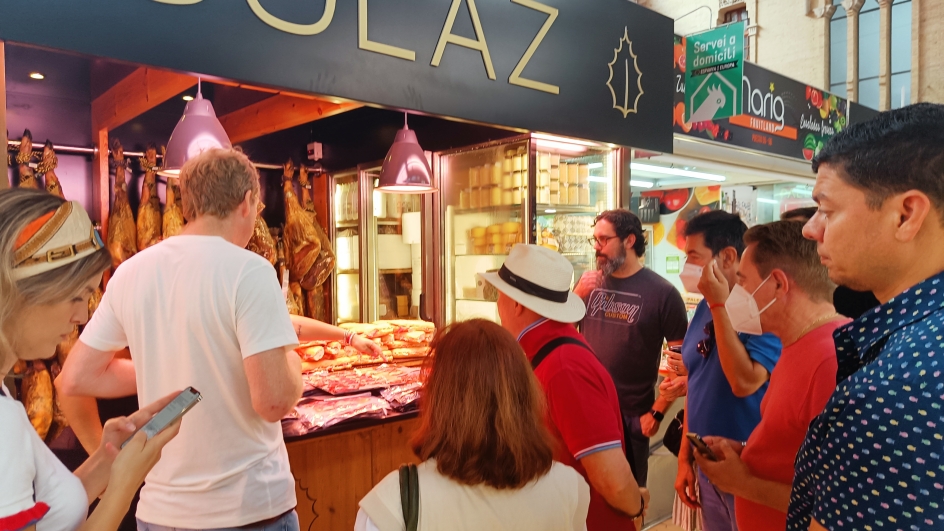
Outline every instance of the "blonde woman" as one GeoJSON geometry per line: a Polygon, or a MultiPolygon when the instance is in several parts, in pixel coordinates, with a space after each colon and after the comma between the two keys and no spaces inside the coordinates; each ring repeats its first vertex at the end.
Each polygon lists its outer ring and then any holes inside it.
{"type": "MultiPolygon", "coordinates": [[[[89,296],[100,283],[103,271],[111,265],[110,255],[81,206],[38,190],[11,189],[0,191],[0,376],[7,375],[18,360],[35,360],[53,357],[57,345],[78,325],[86,323],[89,296]]],[[[4,385],[0,389],[0,531],[115,531],[135,492],[147,473],[160,457],[161,448],[178,433],[179,423],[148,441],[142,431],[120,452],[119,445],[173,398],[169,395],[130,416],[111,420],[105,426],[101,445],[73,475],[60,463],[34,431],[21,404],[13,400],[8,389],[4,385]],[[89,503],[102,496],[95,512],[86,521],[89,503]]]]}

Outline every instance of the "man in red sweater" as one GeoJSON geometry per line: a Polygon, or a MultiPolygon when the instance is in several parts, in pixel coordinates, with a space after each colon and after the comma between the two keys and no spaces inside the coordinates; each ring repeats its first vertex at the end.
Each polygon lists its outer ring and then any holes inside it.
{"type": "Polygon", "coordinates": [[[555,459],[575,469],[583,475],[591,486],[591,499],[587,521],[588,531],[609,531],[636,530],[633,520],[641,516],[648,501],[648,492],[637,485],[624,452],[624,438],[618,397],[612,379],[573,324],[583,318],[586,310],[582,300],[570,290],[574,270],[569,261],[558,253],[537,245],[516,245],[498,273],[484,273],[479,275],[499,291],[498,308],[503,327],[516,336],[546,393],[550,428],[559,443],[555,459]]]}

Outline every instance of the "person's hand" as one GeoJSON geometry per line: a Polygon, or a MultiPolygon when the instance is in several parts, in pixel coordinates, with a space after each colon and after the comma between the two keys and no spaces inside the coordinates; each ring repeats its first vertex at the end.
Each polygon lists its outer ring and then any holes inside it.
{"type": "Polygon", "coordinates": [[[727,280],[724,276],[720,266],[712,259],[703,270],[701,279],[699,280],[698,287],[709,305],[724,304],[731,293],[727,280]]]}
{"type": "Polygon", "coordinates": [[[752,475],[749,469],[740,457],[735,448],[740,447],[740,443],[736,443],[733,447],[728,439],[718,438],[722,440],[711,447],[712,451],[718,457],[719,461],[712,461],[696,450],[695,458],[699,468],[716,488],[728,493],[734,493],[739,486],[745,484],[752,475]]]}
{"type": "Polygon", "coordinates": [[[596,270],[594,271],[587,271],[582,275],[574,289],[574,293],[584,299],[590,295],[593,290],[603,285],[603,275],[602,271],[596,270]]]}
{"type": "Polygon", "coordinates": [[[718,436],[704,436],[703,440],[715,454],[720,459],[723,454],[722,445],[726,444],[739,456],[741,455],[744,445],[739,441],[718,436]]]}
{"type": "Polygon", "coordinates": [[[350,345],[359,352],[363,353],[375,358],[382,356],[382,349],[378,344],[371,340],[355,335],[351,340],[350,345]]]}
{"type": "Polygon", "coordinates": [[[160,458],[162,450],[166,444],[178,434],[182,418],[178,419],[164,430],[148,440],[146,433],[142,431],[135,434],[125,447],[119,451],[109,443],[109,451],[116,451],[117,455],[111,469],[108,488],[126,492],[132,492],[138,489],[147,475],[160,458]]]}
{"type": "Polygon", "coordinates": [[[687,376],[681,376],[671,379],[668,378],[664,379],[659,388],[661,397],[670,402],[672,402],[683,396],[687,396],[687,376]]]}
{"type": "Polygon", "coordinates": [[[112,460],[117,456],[119,447],[138,429],[143,426],[181,392],[175,391],[126,417],[118,417],[108,420],[104,425],[99,451],[112,460]]]}
{"type": "Polygon", "coordinates": [[[689,507],[693,509],[699,509],[700,505],[697,498],[696,491],[696,480],[694,470],[691,464],[680,459],[679,466],[675,483],[675,488],[682,502],[689,507]]]}
{"type": "Polygon", "coordinates": [[[681,353],[670,350],[664,351],[664,353],[668,359],[668,365],[669,369],[675,372],[679,376],[687,376],[688,372],[683,360],[681,353]]]}
{"type": "Polygon", "coordinates": [[[655,419],[651,413],[646,413],[640,417],[640,425],[642,433],[645,437],[653,437],[658,431],[660,422],[655,419]]]}
{"type": "Polygon", "coordinates": [[[639,517],[633,520],[637,529],[642,529],[643,520],[647,514],[650,501],[650,494],[649,490],[645,487],[638,487],[643,501],[643,510],[639,517]]]}

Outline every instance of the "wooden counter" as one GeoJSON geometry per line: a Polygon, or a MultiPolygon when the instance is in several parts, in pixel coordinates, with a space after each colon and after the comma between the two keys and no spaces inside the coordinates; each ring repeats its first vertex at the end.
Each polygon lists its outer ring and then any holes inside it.
{"type": "Polygon", "coordinates": [[[353,531],[359,502],[375,484],[402,464],[418,461],[411,451],[409,443],[418,421],[414,414],[403,417],[376,421],[365,421],[368,425],[364,427],[353,425],[347,430],[324,434],[314,433],[306,436],[285,440],[290,463],[296,482],[297,509],[301,531],[353,531]]]}

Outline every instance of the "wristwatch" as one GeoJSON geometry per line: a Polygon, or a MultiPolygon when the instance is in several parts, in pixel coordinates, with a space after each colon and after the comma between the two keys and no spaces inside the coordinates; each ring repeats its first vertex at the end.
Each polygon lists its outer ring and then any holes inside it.
{"type": "Polygon", "coordinates": [[[664,419],[664,413],[658,411],[654,409],[651,409],[649,413],[651,414],[654,419],[658,422],[662,422],[664,419]]]}

